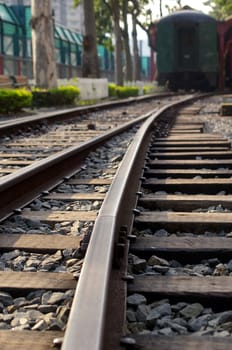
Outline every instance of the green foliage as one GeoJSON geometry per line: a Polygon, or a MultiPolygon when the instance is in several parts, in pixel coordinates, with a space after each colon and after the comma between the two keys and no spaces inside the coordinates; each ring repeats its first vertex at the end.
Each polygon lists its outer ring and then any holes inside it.
{"type": "Polygon", "coordinates": [[[232,4],[231,0],[213,0],[209,1],[205,1],[204,4],[210,6],[212,9],[212,11],[210,11],[210,15],[211,15],[218,19],[222,20],[232,15],[232,4]]]}
{"type": "Polygon", "coordinates": [[[117,87],[116,84],[110,83],[112,84],[108,84],[108,89],[109,97],[116,97],[117,95],[117,90],[116,92],[117,87]]]}
{"type": "Polygon", "coordinates": [[[118,86],[117,89],[117,95],[119,98],[123,98],[132,97],[138,96],[139,92],[139,88],[137,87],[120,86],[118,86]]]}
{"type": "Polygon", "coordinates": [[[74,105],[80,94],[80,89],[76,87],[72,86],[62,86],[60,87],[46,90],[42,90],[38,89],[33,90],[33,106],[38,107],[48,107],[53,106],[70,105],[74,105]]]}
{"type": "Polygon", "coordinates": [[[17,112],[21,111],[22,108],[31,106],[32,98],[32,93],[24,88],[20,89],[22,88],[18,89],[0,89],[0,112],[2,113],[17,112]]]}
{"type": "Polygon", "coordinates": [[[96,24],[97,36],[98,44],[104,45],[109,51],[114,51],[114,47],[112,43],[112,35],[113,31],[111,15],[110,9],[108,5],[107,7],[105,2],[101,0],[94,0],[94,4],[95,14],[96,24]]]}
{"type": "Polygon", "coordinates": [[[38,107],[36,108],[45,107],[49,105],[49,101],[50,93],[46,90],[44,90],[37,88],[33,90],[32,95],[33,93],[32,103],[32,107],[38,107]]]}
{"type": "MultiPolygon", "coordinates": [[[[124,98],[138,96],[139,94],[139,88],[135,86],[117,86],[117,85],[113,83],[109,83],[111,84],[108,84],[109,97],[124,98]]],[[[142,89],[142,93],[143,95],[148,94],[150,94],[163,91],[165,89],[162,87],[158,87],[153,83],[147,83],[149,84],[143,86],[142,89]]]]}
{"type": "MultiPolygon", "coordinates": [[[[109,6],[106,6],[106,2],[101,0],[94,0],[94,9],[96,25],[97,37],[97,44],[102,45],[104,45],[109,51],[113,51],[114,49],[112,42],[112,35],[111,35],[113,31],[112,24],[111,15],[110,11],[109,6]]],[[[82,0],[73,0],[73,4],[75,8],[76,7],[80,5],[81,1],[82,0]]]]}
{"type": "Polygon", "coordinates": [[[55,101],[54,102],[54,105],[70,105],[75,104],[75,100],[79,97],[80,93],[80,89],[76,87],[72,86],[61,86],[61,87],[54,89],[50,89],[49,91],[51,95],[51,102],[55,101]]]}
{"type": "Polygon", "coordinates": [[[136,86],[118,86],[117,89],[117,94],[119,98],[124,98],[128,97],[137,96],[139,95],[139,88],[136,86]]]}
{"type": "Polygon", "coordinates": [[[112,97],[125,98],[129,97],[138,96],[139,92],[139,88],[138,87],[124,86],[118,86],[114,84],[109,84],[108,86],[109,92],[109,96],[112,97]]]}
{"type": "Polygon", "coordinates": [[[155,86],[153,85],[146,85],[142,87],[143,91],[143,94],[149,94],[153,92],[154,92],[155,88],[155,86]]]}
{"type": "MultiPolygon", "coordinates": [[[[118,86],[115,84],[111,83],[108,85],[109,97],[116,97],[120,98],[138,96],[139,94],[139,88],[135,86],[127,86],[121,87],[123,86],[118,86]]],[[[143,86],[142,89],[143,94],[149,94],[154,93],[157,89],[157,87],[153,84],[152,83],[143,86]]]]}

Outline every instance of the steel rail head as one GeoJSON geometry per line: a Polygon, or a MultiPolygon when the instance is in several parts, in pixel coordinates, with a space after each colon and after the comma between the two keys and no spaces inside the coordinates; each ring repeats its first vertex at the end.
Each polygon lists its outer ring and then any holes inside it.
{"type": "Polygon", "coordinates": [[[118,233],[122,225],[131,226],[133,219],[132,212],[137,200],[137,189],[139,186],[139,180],[143,165],[140,161],[145,155],[153,122],[158,117],[163,113],[173,108],[192,100],[192,97],[182,99],[181,102],[175,102],[163,107],[152,115],[145,122],[137,132],[123,159],[122,163],[108,192],[96,220],[90,240],[82,270],[78,281],[70,314],[61,350],[102,350],[103,346],[104,331],[106,324],[106,311],[109,292],[109,283],[112,266],[114,248],[114,244],[117,240],[118,233]]]}

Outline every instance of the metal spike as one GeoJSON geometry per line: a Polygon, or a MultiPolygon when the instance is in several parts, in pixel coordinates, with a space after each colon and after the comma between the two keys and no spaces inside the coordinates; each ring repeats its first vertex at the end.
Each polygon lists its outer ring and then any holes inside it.
{"type": "Polygon", "coordinates": [[[64,337],[63,339],[63,337],[58,337],[60,338],[54,338],[53,341],[53,345],[56,347],[61,347],[63,342],[64,337]]]}
{"type": "Polygon", "coordinates": [[[135,193],[140,197],[144,194],[140,191],[139,191],[135,193]]]}
{"type": "Polygon", "coordinates": [[[42,191],[42,194],[45,195],[49,195],[49,191],[42,191]]]}
{"type": "Polygon", "coordinates": [[[140,210],[135,208],[134,210],[133,208],[133,212],[135,215],[139,215],[140,214],[140,210]]]}
{"type": "Polygon", "coordinates": [[[123,280],[129,282],[133,282],[134,280],[134,276],[127,274],[123,276],[122,279],[123,280]]]}
{"type": "Polygon", "coordinates": [[[135,242],[137,238],[137,236],[135,235],[131,235],[133,234],[127,236],[127,237],[131,242],[135,242]]]}
{"type": "Polygon", "coordinates": [[[122,337],[120,340],[121,345],[125,346],[127,350],[128,349],[132,349],[134,348],[136,344],[136,340],[130,337],[122,337]]]}

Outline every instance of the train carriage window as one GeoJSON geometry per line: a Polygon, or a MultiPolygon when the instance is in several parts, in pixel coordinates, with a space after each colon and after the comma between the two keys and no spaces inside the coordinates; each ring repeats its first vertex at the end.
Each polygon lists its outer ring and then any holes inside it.
{"type": "Polygon", "coordinates": [[[179,42],[178,49],[178,54],[179,52],[178,59],[178,64],[183,68],[190,68],[195,64],[196,54],[195,50],[196,44],[195,46],[196,39],[195,35],[196,36],[194,28],[183,27],[178,30],[178,44],[179,42]]]}

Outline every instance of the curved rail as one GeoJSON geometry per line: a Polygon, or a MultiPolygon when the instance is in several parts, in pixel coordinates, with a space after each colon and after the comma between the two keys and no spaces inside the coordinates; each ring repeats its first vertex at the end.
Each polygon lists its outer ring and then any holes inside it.
{"type": "Polygon", "coordinates": [[[40,113],[40,115],[28,116],[15,119],[3,122],[0,123],[0,136],[10,132],[18,131],[19,128],[24,128],[32,126],[41,122],[51,123],[57,121],[63,121],[88,113],[101,110],[108,108],[119,106],[127,105],[135,102],[146,101],[146,100],[163,98],[173,96],[173,93],[164,93],[152,95],[148,95],[132,98],[107,102],[100,103],[93,105],[82,107],[76,107],[57,111],[40,113]]]}
{"type": "Polygon", "coordinates": [[[137,133],[127,152],[105,199],[102,207],[96,220],[80,277],[75,294],[73,304],[61,350],[102,350],[103,340],[105,336],[104,331],[106,324],[106,309],[109,296],[109,285],[111,269],[113,262],[113,258],[114,248],[120,246],[120,232],[125,231],[130,232],[130,228],[133,220],[132,212],[136,205],[138,196],[137,192],[140,185],[140,178],[142,171],[143,164],[140,160],[144,159],[151,134],[152,126],[156,118],[165,112],[193,100],[193,98],[188,98],[178,102],[172,103],[162,108],[148,119],[142,126],[137,133]],[[127,203],[127,207],[125,209],[125,203],[127,203]]]}
{"type": "Polygon", "coordinates": [[[97,147],[110,138],[130,128],[134,125],[141,122],[149,117],[152,112],[149,113],[137,118],[132,121],[115,128],[80,145],[71,147],[47,158],[39,161],[21,169],[14,173],[6,176],[0,181],[0,193],[1,197],[0,206],[0,219],[2,220],[12,213],[12,211],[28,203],[42,192],[50,189],[58,184],[65,176],[69,176],[78,171],[84,158],[89,152],[97,147]],[[16,196],[15,194],[17,190],[17,200],[15,201],[16,196]],[[43,178],[43,182],[41,184],[41,177],[43,178]]]}

